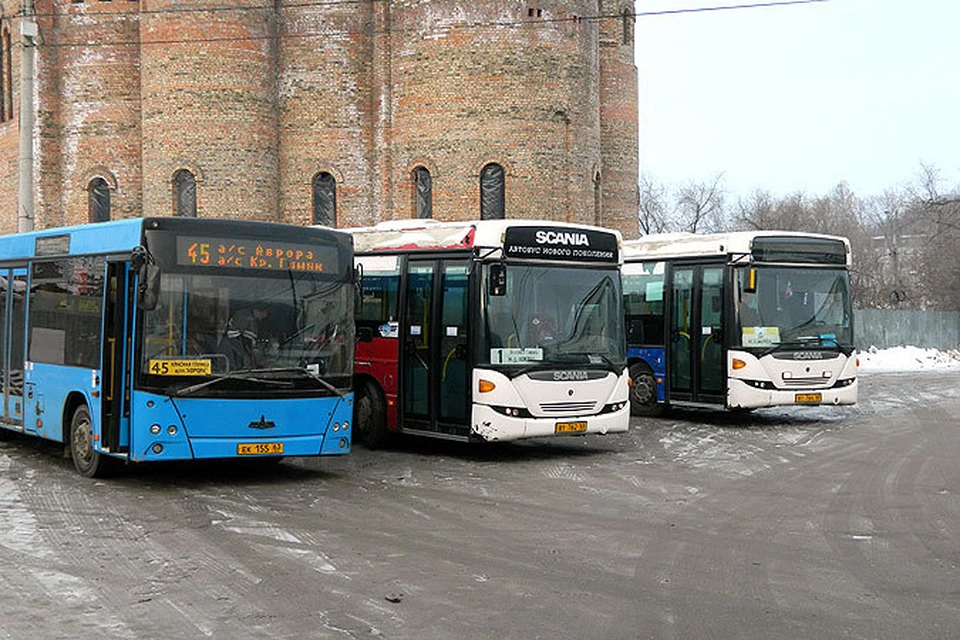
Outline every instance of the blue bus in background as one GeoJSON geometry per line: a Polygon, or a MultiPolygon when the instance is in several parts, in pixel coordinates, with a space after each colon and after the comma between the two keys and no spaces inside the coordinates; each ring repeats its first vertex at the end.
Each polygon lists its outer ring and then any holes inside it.
{"type": "Polygon", "coordinates": [[[0,373],[2,388],[0,427],[67,444],[78,473],[98,477],[121,463],[224,458],[278,458],[349,453],[351,444],[354,308],[356,293],[352,237],[337,230],[261,222],[186,218],[141,218],[0,236],[0,373]]]}

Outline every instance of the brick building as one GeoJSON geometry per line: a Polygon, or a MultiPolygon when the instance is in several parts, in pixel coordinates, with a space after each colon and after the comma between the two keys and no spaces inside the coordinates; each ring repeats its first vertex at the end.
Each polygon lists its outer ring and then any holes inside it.
{"type": "MultiPolygon", "coordinates": [[[[37,26],[34,148],[35,224],[37,228],[146,215],[196,215],[352,226],[411,217],[462,220],[483,217],[536,218],[583,222],[618,228],[628,237],[637,236],[638,111],[633,39],[633,0],[514,1],[392,0],[34,0],[37,26]]],[[[20,2],[0,0],[0,88],[3,94],[0,123],[0,190],[7,205],[0,219],[0,233],[17,230],[20,2]]]]}

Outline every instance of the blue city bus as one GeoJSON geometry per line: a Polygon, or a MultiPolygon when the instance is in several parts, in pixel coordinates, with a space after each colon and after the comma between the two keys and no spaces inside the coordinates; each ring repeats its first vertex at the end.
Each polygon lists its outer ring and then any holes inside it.
{"type": "Polygon", "coordinates": [[[67,444],[77,471],[87,477],[101,476],[122,463],[229,458],[278,459],[283,457],[347,454],[351,447],[354,306],[357,295],[351,235],[334,230],[263,222],[185,218],[140,218],[0,236],[0,375],[3,379],[0,427],[67,444]]]}

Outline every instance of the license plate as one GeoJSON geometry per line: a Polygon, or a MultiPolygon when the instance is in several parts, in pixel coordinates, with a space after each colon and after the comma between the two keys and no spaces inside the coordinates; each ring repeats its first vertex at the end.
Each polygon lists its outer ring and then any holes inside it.
{"type": "Polygon", "coordinates": [[[822,402],[822,393],[809,393],[807,394],[795,394],[795,403],[818,403],[822,402]]]}
{"type": "Polygon", "coordinates": [[[238,455],[256,455],[279,454],[283,453],[284,447],[282,442],[271,442],[267,443],[259,443],[237,444],[237,451],[238,455]]]}
{"type": "Polygon", "coordinates": [[[558,434],[586,432],[588,423],[585,421],[579,421],[577,422],[566,422],[556,423],[554,432],[558,434]]]}

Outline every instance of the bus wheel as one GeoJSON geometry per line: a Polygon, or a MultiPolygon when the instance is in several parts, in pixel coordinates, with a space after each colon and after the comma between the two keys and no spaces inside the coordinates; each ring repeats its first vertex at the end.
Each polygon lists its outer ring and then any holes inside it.
{"type": "Polygon", "coordinates": [[[664,407],[657,400],[656,380],[651,369],[643,363],[636,363],[631,366],[629,370],[632,381],[630,392],[631,415],[636,416],[654,417],[662,414],[664,407]]]}
{"type": "Polygon", "coordinates": [[[92,424],[87,406],[81,405],[74,411],[70,425],[70,446],[71,454],[75,467],[80,474],[86,477],[97,477],[105,474],[111,461],[97,452],[93,450],[92,424]]]}
{"type": "Polygon", "coordinates": [[[369,449],[377,449],[387,444],[390,435],[386,427],[386,408],[381,396],[372,384],[362,383],[357,391],[354,424],[355,432],[359,440],[369,449]]]}

